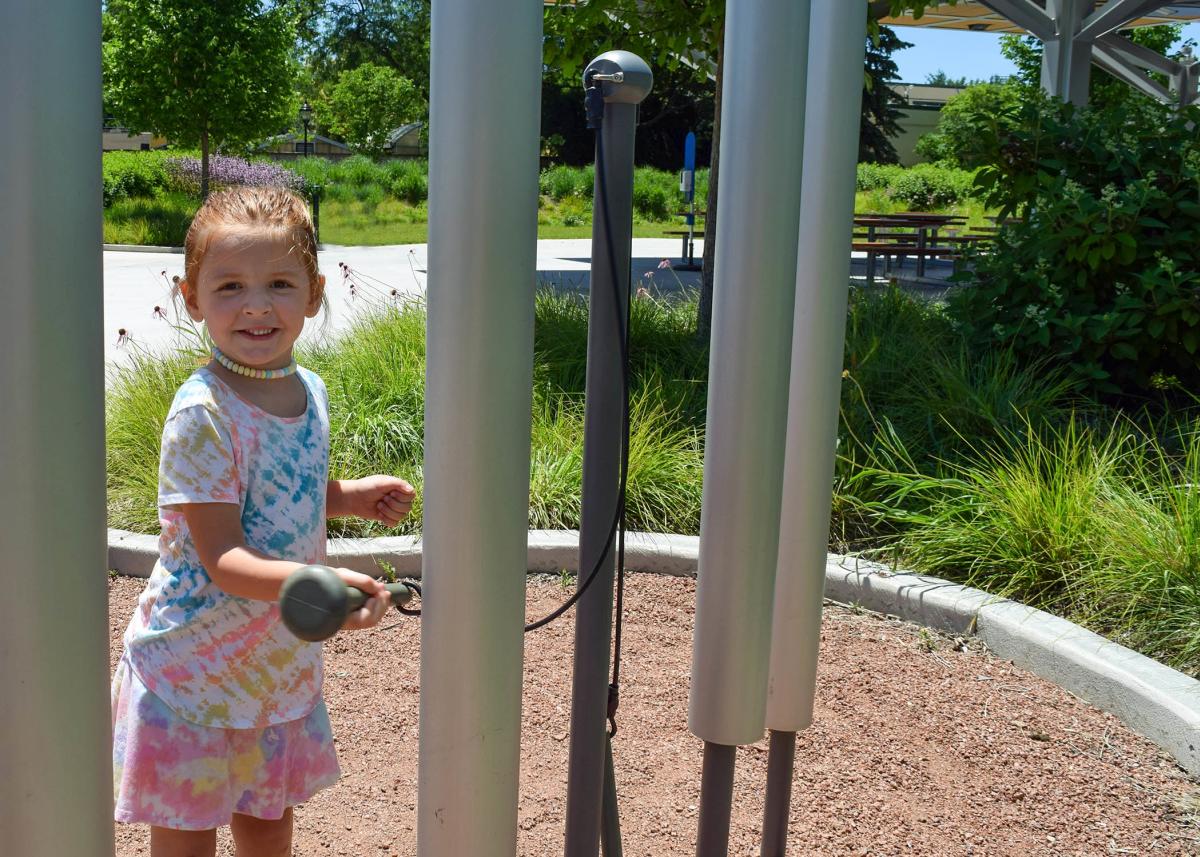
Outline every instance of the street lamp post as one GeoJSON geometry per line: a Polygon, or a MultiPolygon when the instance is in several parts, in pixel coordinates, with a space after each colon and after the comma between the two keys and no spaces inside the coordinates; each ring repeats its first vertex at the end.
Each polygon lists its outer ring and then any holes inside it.
{"type": "MultiPolygon", "coordinates": [[[[308,131],[313,111],[306,99],[299,108],[299,117],[302,123],[304,132],[303,153],[304,158],[309,157],[308,131]]],[[[314,232],[319,243],[319,202],[320,190],[319,186],[312,186],[311,191],[312,213],[314,225],[314,232]]]]}
{"type": "Polygon", "coordinates": [[[304,132],[303,154],[306,158],[309,154],[308,135],[309,126],[312,116],[312,110],[306,99],[299,110],[299,117],[302,123],[304,132]]]}

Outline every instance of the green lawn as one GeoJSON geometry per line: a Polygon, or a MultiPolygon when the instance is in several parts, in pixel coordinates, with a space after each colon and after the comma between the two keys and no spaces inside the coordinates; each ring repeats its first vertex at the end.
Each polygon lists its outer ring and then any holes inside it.
{"type": "MultiPolygon", "coordinates": [[[[394,244],[421,244],[427,241],[427,203],[413,204],[386,197],[381,200],[324,200],[320,207],[320,239],[323,244],[367,246],[394,244]]],[[[194,198],[178,193],[162,193],[154,198],[117,199],[104,213],[104,243],[170,246],[181,246],[189,223],[199,203],[194,198]]],[[[538,214],[538,238],[543,239],[590,238],[592,230],[590,204],[578,198],[555,201],[542,196],[538,214]]],[[[906,209],[877,190],[856,194],[856,212],[891,213],[906,209]]],[[[636,216],[632,233],[637,238],[678,237],[665,235],[666,231],[683,229],[682,220],[664,222],[648,221],[636,216]]],[[[975,200],[943,210],[947,213],[967,215],[970,226],[986,225],[988,211],[975,200]]]]}

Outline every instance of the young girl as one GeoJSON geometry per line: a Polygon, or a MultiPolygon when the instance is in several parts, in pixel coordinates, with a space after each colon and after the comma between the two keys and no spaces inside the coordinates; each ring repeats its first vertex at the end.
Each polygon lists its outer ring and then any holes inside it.
{"type": "MultiPolygon", "coordinates": [[[[295,364],[292,351],[305,322],[322,308],[325,278],[318,273],[315,234],[305,205],[294,193],[278,189],[243,188],[212,194],[196,216],[186,236],[185,275],[179,289],[191,319],[204,322],[213,344],[212,361],[187,379],[174,398],[163,429],[158,495],[161,527],[160,556],[124,637],[125,650],[113,678],[115,820],[150,824],[153,857],[215,854],[215,827],[230,824],[239,856],[291,855],[292,808],[336,780],[339,772],[324,701],[320,645],[297,640],[281,623],[276,602],[281,582],[301,565],[325,561],[326,517],[351,515],[395,525],[410,511],[414,493],[407,481],[389,476],[328,480],[328,397],[320,378],[295,364]]],[[[378,624],[389,603],[383,585],[365,575],[339,568],[340,578],[372,596],[343,626],[356,630],[378,624]]]]}

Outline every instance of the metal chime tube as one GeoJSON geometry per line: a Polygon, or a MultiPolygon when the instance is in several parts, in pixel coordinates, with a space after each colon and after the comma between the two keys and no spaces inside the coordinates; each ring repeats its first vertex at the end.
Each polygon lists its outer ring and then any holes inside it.
{"type": "Polygon", "coordinates": [[[510,857],[516,852],[516,836],[527,535],[543,4],[539,0],[434,0],[432,5],[430,178],[423,580],[418,821],[418,853],[424,857],[510,857]]]}
{"type": "Polygon", "coordinates": [[[805,165],[797,271],[787,432],[766,720],[772,736],[763,857],[782,857],[790,796],[794,734],[811,725],[818,651],[836,439],[850,261],[850,245],[860,113],[850,108],[860,95],[865,48],[866,5],[838,0],[812,0],[807,117],[803,153],[805,165]]]}
{"type": "Polygon", "coordinates": [[[27,857],[105,857],[114,854],[107,611],[101,173],[100,8],[82,0],[13,0],[5,3],[0,36],[0,127],[6,131],[0,166],[0,255],[4,266],[3,311],[0,318],[0,492],[0,688],[0,852],[27,857]]]}
{"type": "Polygon", "coordinates": [[[724,84],[721,123],[721,214],[715,238],[714,298],[696,620],[689,711],[689,729],[706,742],[697,853],[701,856],[726,854],[735,746],[760,739],[763,729],[778,530],[799,218],[809,0],[765,0],[729,5],[726,18],[724,84]]]}

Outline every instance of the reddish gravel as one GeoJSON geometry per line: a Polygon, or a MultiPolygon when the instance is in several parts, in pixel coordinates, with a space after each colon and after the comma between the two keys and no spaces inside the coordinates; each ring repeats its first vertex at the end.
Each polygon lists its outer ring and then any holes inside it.
{"type": "MultiPolygon", "coordinates": [[[[790,855],[1039,855],[1200,854],[1200,788],[1152,744],[1058,688],[990,655],[978,646],[875,615],[828,605],[825,613],[815,726],[800,736],[790,826],[790,855]]],[[[416,620],[405,620],[396,628],[341,635],[327,645],[327,696],[344,772],[342,781],[297,810],[296,855],[414,855],[419,643],[416,620]]],[[[686,716],[695,586],[692,580],[632,574],[628,584],[619,735],[614,747],[626,855],[693,855],[702,744],[687,731],[686,716]]],[[[524,855],[562,854],[573,620],[568,617],[526,638],[518,853],[524,855]]],[[[730,854],[758,855],[767,753],[765,741],[739,750],[730,854]]],[[[143,581],[117,577],[110,586],[111,661],[119,657],[120,637],[143,581]]],[[[557,579],[529,578],[529,616],[541,616],[567,594],[557,579]]],[[[150,853],[146,827],[117,825],[118,857],[150,853]]],[[[218,854],[233,855],[227,832],[222,831],[218,854]]]]}

